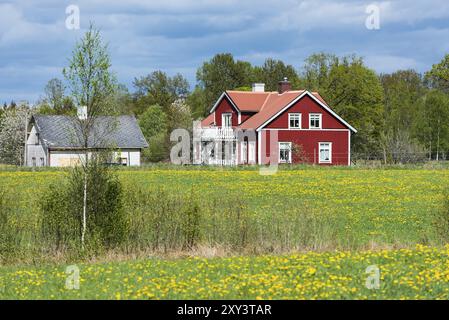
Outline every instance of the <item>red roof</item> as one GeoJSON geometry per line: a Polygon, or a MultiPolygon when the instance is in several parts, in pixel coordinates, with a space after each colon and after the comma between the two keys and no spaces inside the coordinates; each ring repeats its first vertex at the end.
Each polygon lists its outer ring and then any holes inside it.
{"type": "Polygon", "coordinates": [[[201,126],[205,127],[210,126],[213,124],[214,124],[214,113],[210,113],[212,114],[209,114],[206,118],[201,121],[201,126]]]}
{"type": "MultiPolygon", "coordinates": [[[[274,92],[259,92],[233,91],[230,90],[225,93],[229,97],[240,112],[253,112],[255,114],[238,126],[243,129],[256,129],[266,122],[294,100],[304,93],[306,90],[301,90],[287,91],[281,94],[276,91],[274,92]]],[[[214,114],[213,112],[201,122],[201,126],[211,126],[214,122],[214,114]]],[[[328,108],[330,108],[318,92],[311,92],[311,94],[328,108]]]]}
{"type": "Polygon", "coordinates": [[[259,112],[267,99],[271,94],[270,92],[257,92],[235,91],[229,91],[225,91],[240,111],[259,112]]]}

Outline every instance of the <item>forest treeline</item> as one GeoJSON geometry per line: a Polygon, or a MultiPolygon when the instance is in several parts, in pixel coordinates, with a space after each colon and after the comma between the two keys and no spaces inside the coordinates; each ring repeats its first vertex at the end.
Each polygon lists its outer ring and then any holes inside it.
{"type": "MultiPolygon", "coordinates": [[[[236,59],[231,53],[220,53],[205,62],[198,68],[194,86],[181,74],[170,75],[160,70],[135,78],[130,91],[125,85],[117,84],[114,94],[107,98],[112,110],[120,114],[135,114],[150,145],[144,154],[145,160],[153,162],[168,160],[171,143],[169,139],[170,132],[177,128],[191,128],[192,120],[203,119],[223,90],[251,90],[252,83],[263,82],[267,91],[277,91],[278,82],[286,76],[292,84],[292,88],[318,91],[331,108],[358,130],[352,141],[352,151],[354,158],[380,159],[386,163],[411,162],[430,160],[447,160],[449,156],[449,54],[422,75],[413,69],[401,70],[387,74],[379,74],[367,67],[362,58],[355,55],[344,56],[322,53],[311,54],[299,69],[280,60],[269,58],[261,65],[254,65],[249,62],[236,59]]],[[[23,136],[18,134],[23,123],[23,113],[58,114],[76,114],[74,101],[66,92],[65,81],[54,78],[45,86],[41,100],[31,109],[25,104],[5,103],[0,109],[0,162],[21,164],[21,148],[17,145],[23,136]]]]}

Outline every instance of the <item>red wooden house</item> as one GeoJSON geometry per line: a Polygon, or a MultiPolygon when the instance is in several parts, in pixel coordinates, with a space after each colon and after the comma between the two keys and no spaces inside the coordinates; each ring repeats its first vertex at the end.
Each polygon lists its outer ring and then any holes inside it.
{"type": "Polygon", "coordinates": [[[254,84],[252,92],[240,91],[225,91],[212,108],[208,117],[201,121],[201,127],[194,141],[194,163],[229,165],[246,164],[266,164],[275,162],[282,163],[298,163],[302,162],[326,165],[351,165],[351,134],[358,132],[332,110],[318,93],[304,90],[292,90],[289,82],[285,79],[279,83],[279,90],[275,92],[265,92],[263,84],[254,84]]]}

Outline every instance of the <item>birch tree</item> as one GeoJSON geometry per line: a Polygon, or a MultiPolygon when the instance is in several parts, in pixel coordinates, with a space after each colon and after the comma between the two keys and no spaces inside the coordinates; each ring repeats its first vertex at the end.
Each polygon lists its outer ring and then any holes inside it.
{"type": "Polygon", "coordinates": [[[107,137],[113,129],[114,124],[105,125],[110,129],[99,132],[96,130],[102,115],[110,115],[114,113],[114,107],[111,106],[109,97],[113,95],[116,88],[116,79],[111,70],[111,63],[107,45],[103,43],[100,31],[92,25],[81,40],[76,44],[68,65],[63,71],[64,76],[73,99],[78,106],[83,106],[87,107],[87,111],[86,115],[83,119],[75,118],[74,126],[78,131],[75,138],[84,151],[84,157],[81,159],[79,168],[81,169],[84,181],[83,192],[83,202],[81,230],[81,243],[83,248],[84,246],[87,229],[88,209],[88,195],[89,167],[91,159],[89,159],[89,148],[93,146],[97,148],[102,147],[106,147],[107,137]]]}

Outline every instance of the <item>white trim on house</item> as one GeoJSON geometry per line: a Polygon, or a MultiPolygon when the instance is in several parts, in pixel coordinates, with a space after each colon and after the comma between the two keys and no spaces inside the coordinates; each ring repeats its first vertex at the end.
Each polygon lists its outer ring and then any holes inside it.
{"type": "Polygon", "coordinates": [[[232,128],[232,113],[228,112],[224,112],[223,114],[222,112],[221,127],[224,128],[232,128]],[[225,120],[226,117],[229,117],[229,125],[225,125],[226,121],[225,120]]]}
{"type": "MultiPolygon", "coordinates": [[[[292,161],[292,142],[278,142],[278,162],[281,163],[291,163],[292,161]],[[289,157],[288,161],[281,160],[281,144],[288,144],[289,147],[288,148],[289,154],[288,159],[289,157]]],[[[271,154],[271,149],[270,152],[271,154]]]]}
{"type": "MultiPolygon", "coordinates": [[[[309,129],[312,130],[321,130],[322,128],[322,114],[320,113],[309,113],[309,129]],[[318,117],[319,125],[318,127],[311,127],[312,117],[318,117]]],[[[318,119],[314,119],[312,120],[316,120],[318,119]]]]}
{"type": "Polygon", "coordinates": [[[257,161],[260,166],[262,164],[261,157],[261,153],[262,137],[262,132],[260,131],[258,131],[257,146],[257,148],[258,156],[257,161]]]}
{"type": "MultiPolygon", "coordinates": [[[[301,129],[302,127],[302,114],[297,112],[293,112],[295,113],[288,113],[288,128],[291,129],[301,129]],[[291,127],[291,117],[296,117],[297,115],[299,119],[298,120],[297,118],[299,126],[297,127],[291,127]]],[[[296,119],[293,119],[294,122],[296,119]]]]}
{"type": "Polygon", "coordinates": [[[332,142],[318,142],[318,163],[321,164],[321,163],[326,164],[331,164],[332,162],[332,142]],[[321,145],[323,144],[327,144],[330,146],[328,147],[329,153],[329,160],[321,160],[321,145]]]}
{"type": "Polygon", "coordinates": [[[339,116],[331,109],[323,103],[321,101],[308,91],[306,91],[300,95],[278,112],[256,129],[256,131],[259,131],[268,124],[293,105],[306,95],[308,95],[322,107],[336,118],[346,126],[352,131],[357,134],[357,130],[350,125],[343,119],[339,116]]]}
{"type": "Polygon", "coordinates": [[[351,133],[349,129],[348,132],[348,166],[351,166],[351,133]]]}
{"type": "Polygon", "coordinates": [[[238,124],[242,123],[241,122],[241,112],[239,108],[238,108],[230,97],[225,90],[214,105],[210,111],[210,113],[214,112],[214,121],[216,125],[215,112],[215,110],[221,102],[224,97],[226,97],[232,106],[233,107],[234,107],[238,114],[238,124]]]}

